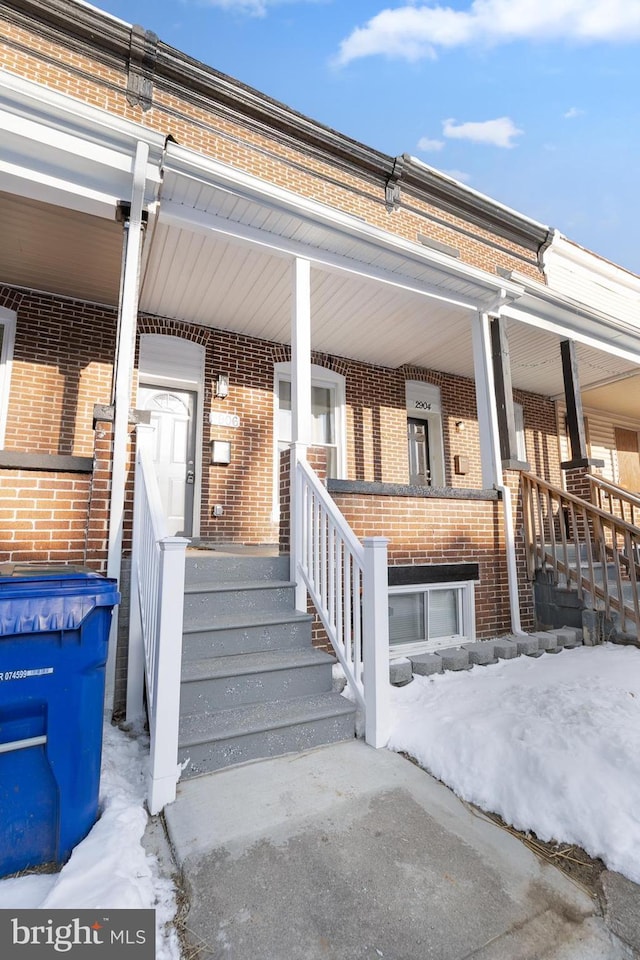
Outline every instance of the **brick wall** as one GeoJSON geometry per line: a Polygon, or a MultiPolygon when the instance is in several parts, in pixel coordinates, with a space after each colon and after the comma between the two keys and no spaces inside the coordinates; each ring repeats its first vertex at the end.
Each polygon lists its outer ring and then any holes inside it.
{"type": "Polygon", "coordinates": [[[85,475],[26,470],[0,470],[0,561],[31,562],[35,561],[85,563],[85,539],[87,512],[90,494],[90,475],[85,475]]]}
{"type": "Polygon", "coordinates": [[[275,184],[361,218],[368,223],[413,241],[425,236],[457,248],[465,262],[492,272],[499,268],[523,272],[535,279],[542,279],[534,253],[511,241],[498,237],[435,204],[403,193],[401,208],[390,214],[385,206],[384,185],[348,171],[339,163],[334,163],[284,141],[282,137],[248,121],[230,119],[225,108],[214,101],[177,93],[159,82],[154,87],[152,108],[143,113],[141,107],[129,105],[126,96],[126,63],[108,65],[95,56],[80,53],[50,39],[41,31],[37,34],[0,18],[0,65],[11,72],[174,138],[183,145],[275,184]]]}
{"type": "MultiPolygon", "coordinates": [[[[278,533],[273,514],[274,474],[274,363],[289,360],[290,352],[286,346],[215,329],[144,315],[139,322],[139,332],[189,338],[205,349],[205,384],[202,417],[203,455],[201,538],[249,543],[276,542],[278,533]],[[232,461],[227,467],[210,463],[210,440],[215,438],[232,442],[232,461]],[[224,400],[214,398],[211,386],[219,371],[230,375],[230,395],[224,400]],[[210,411],[238,415],[239,428],[209,426],[210,411]],[[224,515],[215,518],[212,508],[220,504],[224,515]]],[[[16,308],[18,317],[5,449],[36,453],[93,455],[95,438],[92,423],[94,403],[109,403],[116,323],[115,311],[74,300],[0,288],[0,304],[16,308]]],[[[473,489],[482,486],[474,381],[409,366],[394,370],[342,358],[314,354],[313,361],[346,377],[347,478],[396,483],[408,483],[405,380],[418,380],[438,386],[441,396],[446,486],[473,489]],[[464,476],[455,472],[456,454],[467,460],[468,468],[464,476]]],[[[535,471],[555,483],[559,477],[558,448],[553,404],[542,397],[517,392],[516,399],[523,403],[528,453],[535,471]]],[[[106,518],[107,452],[102,448],[103,472],[94,476],[94,517],[106,518]]],[[[90,534],[91,549],[104,553],[99,534],[90,534]]]]}
{"type": "Polygon", "coordinates": [[[388,553],[390,565],[472,562],[479,564],[480,579],[476,589],[476,629],[478,638],[486,638],[509,630],[510,622],[501,503],[495,500],[477,500],[401,497],[335,493],[334,498],[358,538],[383,535],[389,538],[388,553]]]}
{"type": "Polygon", "coordinates": [[[112,364],[115,349],[116,311],[79,301],[32,293],[22,293],[16,306],[15,290],[0,286],[0,305],[18,309],[5,444],[5,449],[24,452],[88,456],[93,454],[93,411],[94,403],[110,403],[112,364]]]}

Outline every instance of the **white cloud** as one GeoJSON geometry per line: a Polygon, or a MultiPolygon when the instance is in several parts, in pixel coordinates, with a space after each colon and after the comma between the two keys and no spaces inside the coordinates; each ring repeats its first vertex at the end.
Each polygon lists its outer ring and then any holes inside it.
{"type": "Polygon", "coordinates": [[[576,118],[585,114],[584,110],[576,107],[572,107],[563,114],[564,118],[568,119],[572,119],[576,118]]]}
{"type": "Polygon", "coordinates": [[[320,2],[320,0],[204,0],[206,5],[224,10],[260,17],[266,16],[269,7],[285,4],[296,3],[320,2]]]}
{"type": "Polygon", "coordinates": [[[468,140],[477,143],[487,144],[503,148],[511,148],[515,146],[514,139],[523,133],[508,116],[480,122],[469,122],[457,124],[453,119],[443,120],[443,135],[448,138],[468,140]]]}
{"type": "Polygon", "coordinates": [[[420,151],[425,152],[436,152],[442,150],[445,145],[443,140],[431,139],[427,137],[422,137],[418,142],[417,146],[420,151]]]}
{"type": "Polygon", "coordinates": [[[434,58],[439,50],[474,44],[503,44],[520,40],[598,42],[631,42],[640,38],[640,0],[519,0],[473,0],[466,10],[454,10],[449,6],[417,4],[382,10],[363,26],[357,27],[341,43],[336,62],[343,64],[362,57],[377,55],[414,61],[425,58],[434,58]]]}

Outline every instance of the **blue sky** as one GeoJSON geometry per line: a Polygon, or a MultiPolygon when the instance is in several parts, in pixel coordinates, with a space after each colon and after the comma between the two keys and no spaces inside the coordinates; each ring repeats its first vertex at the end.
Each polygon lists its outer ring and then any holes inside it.
{"type": "Polygon", "coordinates": [[[638,155],[640,144],[640,0],[413,0],[146,0],[100,0],[95,6],[156,32],[165,42],[316,119],[389,155],[408,153],[533,218],[554,227],[582,245],[640,274],[640,195],[638,155]]]}

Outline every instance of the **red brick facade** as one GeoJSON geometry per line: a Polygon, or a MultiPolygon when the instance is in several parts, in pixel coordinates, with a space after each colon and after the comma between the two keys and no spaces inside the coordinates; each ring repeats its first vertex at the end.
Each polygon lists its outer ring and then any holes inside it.
{"type": "MultiPolygon", "coordinates": [[[[289,358],[288,347],[223,331],[145,316],[140,319],[139,332],[189,338],[206,348],[204,406],[200,413],[203,424],[203,463],[200,535],[203,539],[249,543],[276,542],[278,534],[274,512],[274,364],[289,358]],[[210,440],[214,437],[232,442],[232,461],[227,467],[210,464],[210,440]],[[235,413],[241,423],[239,428],[209,426],[209,412],[235,413]],[[212,395],[211,384],[219,371],[229,374],[229,397],[220,401],[212,395]],[[216,503],[224,507],[222,517],[212,515],[216,503]]],[[[77,301],[24,293],[20,297],[5,447],[7,451],[92,457],[105,425],[93,428],[93,404],[109,404],[116,323],[115,312],[77,301]]],[[[346,377],[346,478],[354,480],[408,484],[405,388],[406,379],[436,384],[441,392],[446,487],[478,490],[482,484],[474,381],[411,367],[395,370],[338,358],[314,356],[314,361],[346,377]],[[455,469],[456,455],[467,460],[467,472],[460,476],[455,469]]],[[[553,403],[530,394],[515,395],[524,407],[527,453],[535,472],[556,483],[560,475],[553,403]]],[[[105,521],[107,472],[93,478],[91,553],[96,545],[95,528],[99,498],[105,521]]],[[[88,487],[87,477],[64,481],[88,487]]],[[[16,529],[5,538],[5,556],[16,529]]],[[[7,302],[12,291],[4,287],[2,302],[7,302]]],[[[64,536],[60,536],[61,549],[66,549],[64,536]]]]}
{"type": "MultiPolygon", "coordinates": [[[[158,133],[215,160],[413,243],[427,238],[456,248],[461,261],[495,276],[497,271],[515,271],[542,280],[533,244],[508,238],[509,231],[492,231],[482,216],[468,217],[420,191],[401,188],[395,211],[388,208],[383,174],[366,166],[263,125],[255,116],[189,88],[189,76],[181,83],[154,76],[150,109],[132,105],[127,96],[127,55],[77,43],[63,41],[53,31],[26,29],[18,3],[0,17],[0,67],[12,74],[158,133]]],[[[0,285],[0,305],[16,311],[17,321],[3,463],[0,467],[0,560],[66,560],[106,568],[112,435],[107,413],[94,424],[94,406],[111,404],[117,325],[117,308],[0,285]],[[29,469],[8,465],[12,454],[32,457],[29,469]],[[62,470],[58,457],[76,459],[62,470]]],[[[139,317],[138,333],[191,339],[205,350],[199,419],[202,436],[199,535],[202,540],[251,544],[277,542],[274,364],[289,361],[289,346],[216,328],[214,311],[209,327],[148,315],[139,317]],[[229,465],[213,465],[209,448],[213,439],[230,441],[232,453],[229,465]],[[217,400],[211,387],[219,373],[229,375],[229,397],[217,400]],[[238,426],[210,426],[210,414],[233,414],[238,426]]],[[[345,477],[366,483],[409,484],[406,382],[429,383],[440,390],[444,486],[477,493],[482,486],[479,433],[474,380],[408,365],[396,369],[333,356],[313,354],[313,363],[345,378],[345,477]]],[[[448,498],[341,494],[336,499],[359,536],[389,536],[391,564],[477,562],[481,568],[476,603],[478,637],[488,636],[509,627],[502,504],[489,496],[448,498]]],[[[554,404],[541,396],[517,393],[514,399],[523,405],[528,458],[535,472],[557,484],[560,474],[554,404]]],[[[129,466],[123,555],[130,553],[133,480],[129,466]]],[[[43,267],[42,289],[54,282],[43,267]]],[[[131,400],[135,407],[137,382],[134,375],[131,400]]]]}

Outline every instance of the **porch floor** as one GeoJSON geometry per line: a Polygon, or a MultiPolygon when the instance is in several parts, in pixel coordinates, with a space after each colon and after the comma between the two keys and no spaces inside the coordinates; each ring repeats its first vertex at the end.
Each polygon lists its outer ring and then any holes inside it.
{"type": "Polygon", "coordinates": [[[200,960],[231,957],[235,960],[379,960],[530,960],[534,955],[556,960],[621,960],[620,945],[612,942],[590,898],[552,866],[540,862],[523,844],[460,802],[451,791],[399,755],[352,740],[296,755],[244,765],[180,783],[177,800],[165,810],[167,832],[185,882],[189,905],[184,934],[200,960]]]}

